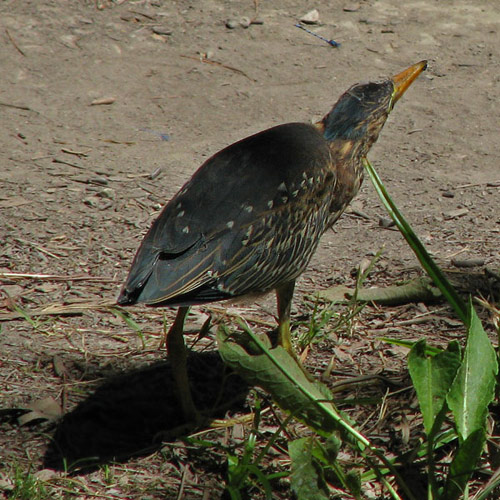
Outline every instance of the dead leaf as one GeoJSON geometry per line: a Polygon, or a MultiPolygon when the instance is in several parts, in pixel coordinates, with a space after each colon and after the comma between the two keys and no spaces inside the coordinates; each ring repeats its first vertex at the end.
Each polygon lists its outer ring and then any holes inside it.
{"type": "Polygon", "coordinates": [[[57,476],[58,474],[55,470],[49,469],[43,469],[34,473],[33,476],[37,479],[43,482],[49,481],[50,480],[57,476]]]}
{"type": "Polygon", "coordinates": [[[53,364],[56,375],[62,378],[65,378],[67,374],[67,370],[65,365],[63,361],[59,356],[55,355],[53,358],[53,364]]]}
{"type": "Polygon", "coordinates": [[[62,416],[62,409],[58,402],[50,396],[36,401],[27,407],[31,411],[19,417],[17,422],[22,426],[40,420],[55,421],[62,416]]]}

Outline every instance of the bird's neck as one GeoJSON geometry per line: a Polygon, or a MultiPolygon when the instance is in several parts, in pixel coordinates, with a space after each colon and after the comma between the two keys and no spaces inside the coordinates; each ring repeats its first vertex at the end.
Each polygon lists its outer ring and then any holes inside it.
{"type": "Polygon", "coordinates": [[[343,210],[350,202],[358,192],[362,183],[364,170],[362,158],[366,155],[361,143],[348,140],[337,139],[328,143],[330,151],[330,167],[333,171],[335,178],[335,198],[338,202],[338,206],[333,209],[343,210]]]}

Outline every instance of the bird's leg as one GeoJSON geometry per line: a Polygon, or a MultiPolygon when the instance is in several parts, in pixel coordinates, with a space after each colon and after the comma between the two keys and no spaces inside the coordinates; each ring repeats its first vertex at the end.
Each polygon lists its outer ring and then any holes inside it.
{"type": "Polygon", "coordinates": [[[287,351],[296,361],[306,376],[308,380],[312,381],[314,380],[311,374],[305,369],[293,348],[291,340],[290,322],[291,308],[292,301],[295,283],[295,280],[293,280],[276,289],[277,298],[278,318],[278,344],[287,350],[287,351]]]}
{"type": "Polygon", "coordinates": [[[193,401],[189,381],[187,367],[187,351],[183,334],[184,322],[190,307],[179,307],[175,320],[167,334],[166,341],[168,356],[178,395],[182,410],[186,421],[195,423],[199,421],[199,415],[193,401]]]}
{"type": "Polygon", "coordinates": [[[290,324],[291,306],[294,292],[295,280],[293,280],[276,289],[277,298],[278,320],[278,344],[287,350],[291,356],[296,357],[291,341],[290,324]]]}

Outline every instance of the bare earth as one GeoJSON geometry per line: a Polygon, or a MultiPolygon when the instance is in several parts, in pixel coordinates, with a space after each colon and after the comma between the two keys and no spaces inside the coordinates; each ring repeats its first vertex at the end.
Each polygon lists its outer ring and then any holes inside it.
{"type": "MultiPolygon", "coordinates": [[[[226,477],[227,457],[221,450],[186,445],[167,433],[181,423],[159,342],[174,313],[136,307],[130,312],[142,333],[102,305],[114,301],[141,237],[159,210],[204,160],[228,144],[275,124],[319,119],[352,83],[390,76],[425,58],[430,66],[397,105],[370,156],[391,195],[442,267],[478,279],[483,296],[493,301],[491,281],[484,286],[484,272],[497,273],[500,266],[500,180],[498,138],[500,122],[500,3],[489,0],[465,0],[457,2],[381,0],[300,2],[291,0],[261,1],[257,14],[252,0],[190,2],[161,0],[119,1],[0,1],[0,250],[0,273],[28,273],[28,278],[0,275],[0,494],[8,495],[15,473],[37,472],[57,498],[70,488],[77,498],[220,498],[226,477]],[[18,425],[19,410],[51,397],[50,414],[61,408],[65,418],[52,423],[18,425]],[[343,45],[336,49],[293,26],[311,7],[319,10],[320,23],[310,29],[343,45]],[[227,29],[226,20],[246,17],[262,23],[227,29]],[[475,268],[453,268],[451,259],[480,260],[475,268]],[[100,457],[101,466],[83,471],[86,457],[100,457]],[[52,314],[27,317],[47,305],[57,307],[52,314]],[[63,469],[76,463],[76,473],[70,481],[63,469]],[[35,279],[34,274],[55,275],[61,279],[35,279]]],[[[375,380],[342,395],[348,398],[367,394],[381,401],[376,404],[345,408],[363,427],[365,434],[390,452],[409,450],[422,431],[404,362],[407,351],[378,341],[384,335],[413,341],[425,336],[435,346],[453,339],[463,340],[463,330],[445,303],[365,309],[348,331],[324,331],[320,342],[312,345],[305,364],[319,376],[334,358],[330,384],[361,375],[382,374],[391,384],[375,380]]],[[[298,337],[305,332],[313,304],[306,296],[336,284],[354,285],[352,270],[386,245],[365,286],[382,286],[420,275],[419,265],[398,231],[378,224],[386,215],[368,180],[351,208],[324,238],[306,274],[298,281],[293,312],[298,337]]],[[[219,394],[222,372],[212,334],[193,347],[192,365],[196,397],[206,409],[218,398],[228,403],[218,417],[248,415],[253,395],[238,381],[219,394]]],[[[245,316],[257,330],[269,331],[274,323],[274,298],[270,296],[254,303],[196,309],[188,321],[190,344],[210,312],[214,321],[234,325],[234,316],[245,316]]],[[[237,425],[203,434],[203,438],[237,449],[248,426],[237,425]]],[[[286,453],[277,445],[262,464],[266,473],[289,468],[286,453]]],[[[279,427],[275,416],[267,410],[263,442],[279,427]]],[[[275,498],[291,498],[286,478],[275,483],[275,498]]],[[[289,425],[288,438],[305,432],[301,426],[289,425]]],[[[494,330],[487,312],[480,313],[489,332],[494,330]]],[[[375,497],[381,493],[376,483],[366,486],[375,497]]],[[[273,405],[260,393],[265,409],[273,405]]],[[[261,498],[256,490],[249,492],[250,498],[261,498]]]]}

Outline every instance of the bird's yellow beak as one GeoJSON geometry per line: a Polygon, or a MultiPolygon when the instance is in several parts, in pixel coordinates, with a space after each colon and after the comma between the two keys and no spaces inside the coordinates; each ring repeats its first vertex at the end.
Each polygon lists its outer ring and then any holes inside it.
{"type": "Polygon", "coordinates": [[[391,78],[394,84],[394,91],[391,102],[391,107],[397,102],[407,89],[419,75],[422,72],[427,68],[427,62],[428,61],[424,60],[408,68],[400,73],[396,75],[391,78]]]}

